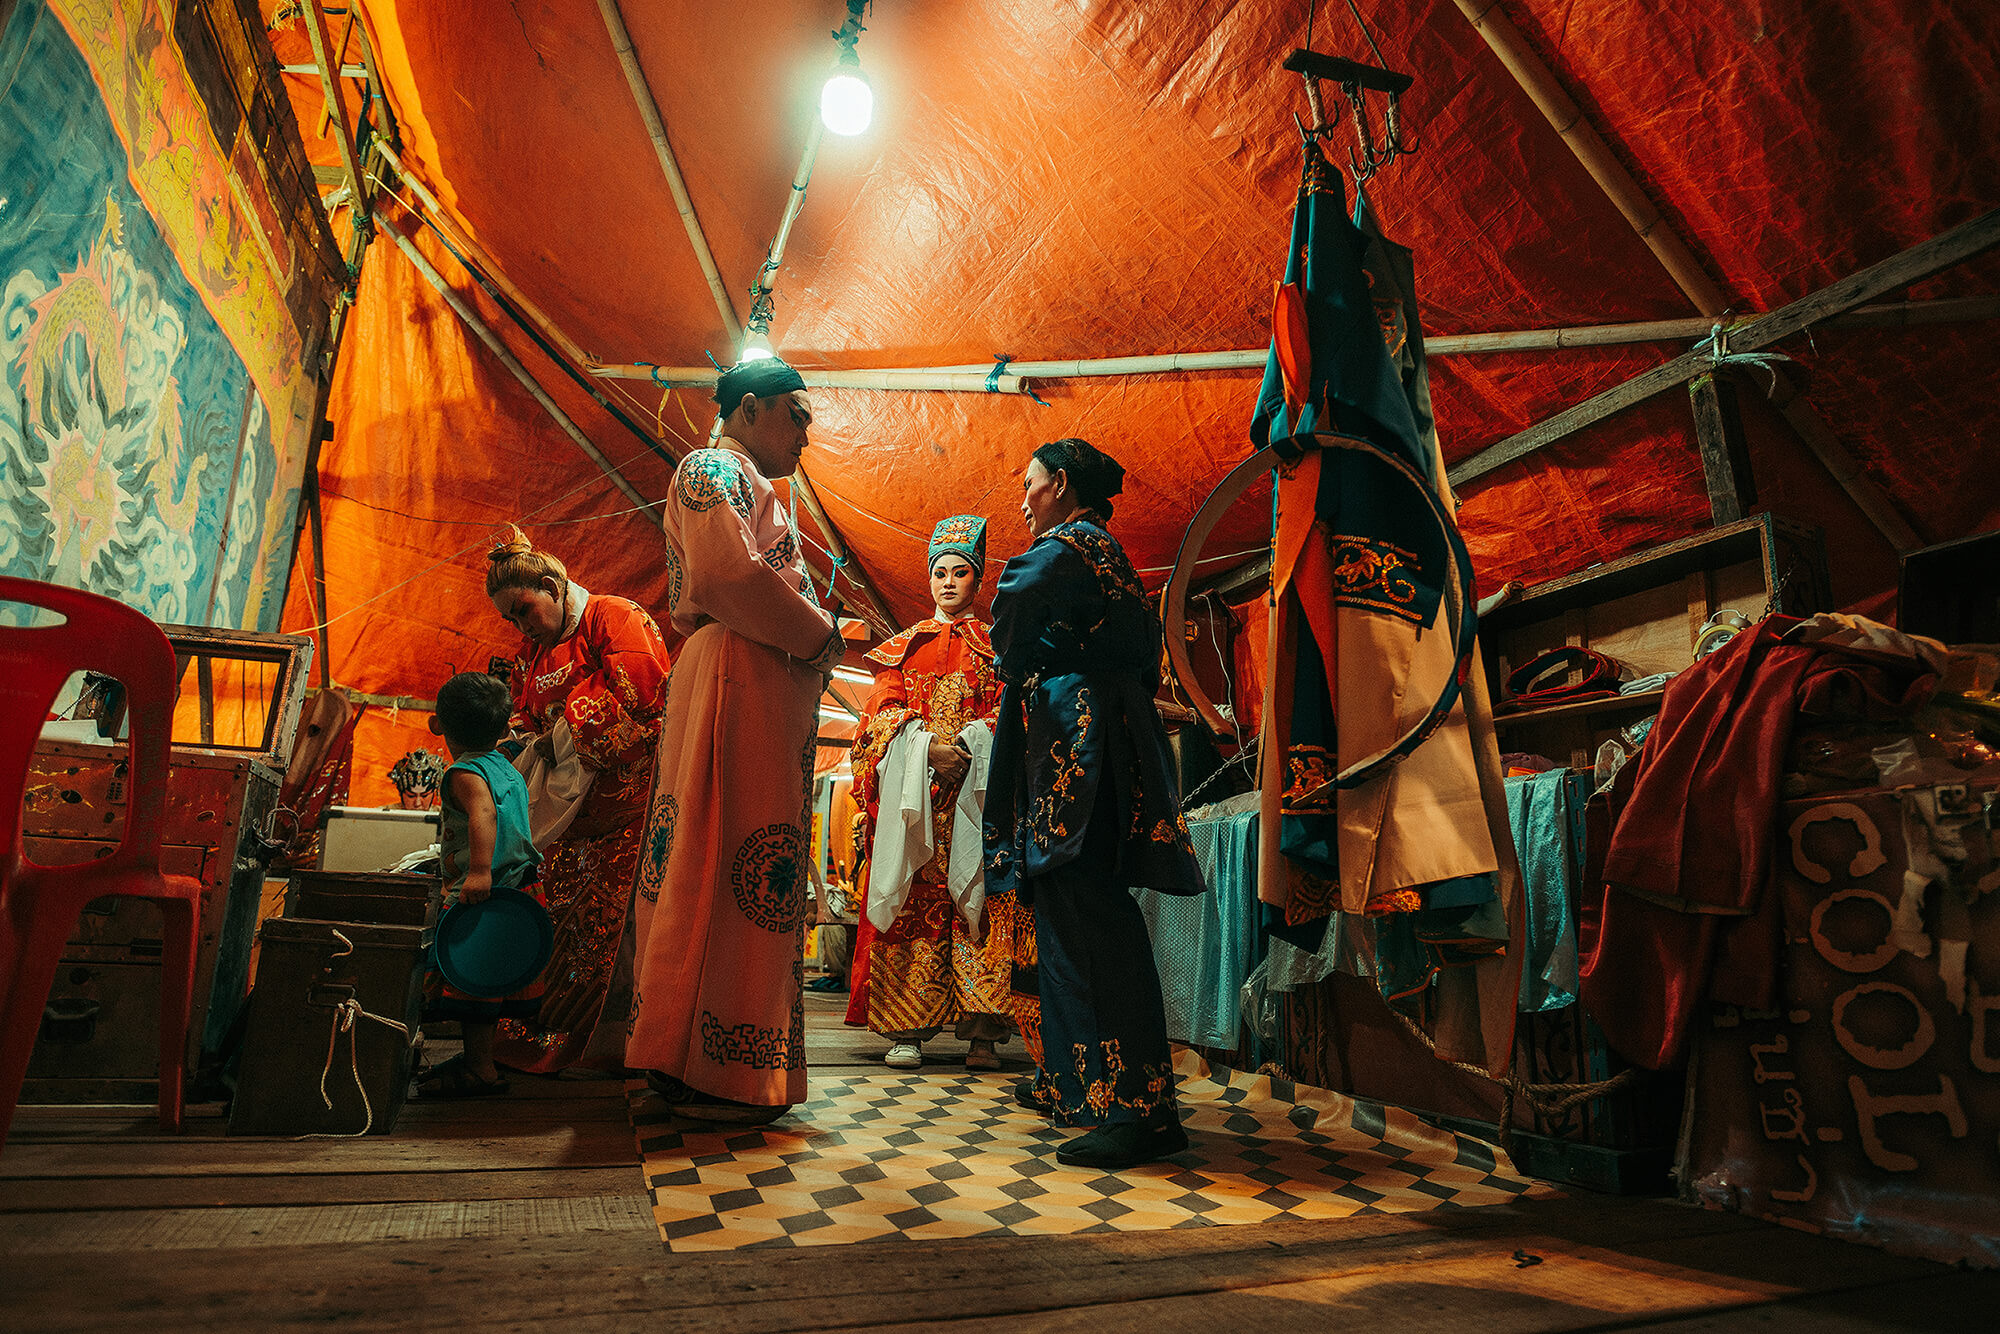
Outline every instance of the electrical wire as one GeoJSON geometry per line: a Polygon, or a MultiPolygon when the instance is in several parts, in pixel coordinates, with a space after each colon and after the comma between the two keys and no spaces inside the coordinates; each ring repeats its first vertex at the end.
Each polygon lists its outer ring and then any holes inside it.
{"type": "MultiPolygon", "coordinates": [[[[317,625],[293,630],[287,633],[310,634],[321,631],[405,587],[479,549],[488,543],[483,539],[451,553],[405,579],[384,589],[336,615],[331,615],[317,625]]],[[[598,475],[524,513],[519,521],[522,527],[552,527],[616,517],[665,504],[665,499],[616,511],[562,520],[525,522],[530,516],[543,512],[573,495],[596,486],[611,485],[609,477],[598,475]]],[[[621,468],[652,451],[648,450],[632,456],[616,466],[621,468]]]]}

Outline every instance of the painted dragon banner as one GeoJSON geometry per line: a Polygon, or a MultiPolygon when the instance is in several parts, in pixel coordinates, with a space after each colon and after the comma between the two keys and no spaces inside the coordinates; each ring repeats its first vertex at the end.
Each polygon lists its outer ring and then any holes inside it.
{"type": "Polygon", "coordinates": [[[163,3],[155,0],[17,0],[0,30],[0,572],[77,586],[118,598],[161,621],[275,630],[282,605],[315,389],[286,298],[291,266],[284,233],[272,230],[254,164],[220,149],[163,3]]]}

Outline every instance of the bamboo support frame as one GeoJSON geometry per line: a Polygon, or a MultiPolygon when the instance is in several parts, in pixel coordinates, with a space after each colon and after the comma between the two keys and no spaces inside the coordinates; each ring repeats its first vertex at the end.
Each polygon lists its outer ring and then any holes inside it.
{"type": "MultiPolygon", "coordinates": [[[[820,387],[900,391],[931,391],[1018,394],[1024,392],[1022,375],[1004,374],[989,381],[989,372],[973,369],[942,373],[924,373],[884,370],[846,371],[799,370],[808,387],[820,387]]],[[[592,363],[587,366],[590,374],[603,378],[649,381],[664,388],[714,388],[719,374],[709,367],[657,367],[640,364],[616,365],[592,363]]]]}
{"type": "Polygon", "coordinates": [[[791,481],[800,500],[825,538],[836,571],[844,571],[874,616],[866,617],[881,636],[892,637],[898,630],[893,615],[865,573],[849,553],[837,529],[827,515],[814,487],[801,463],[792,476],[791,481]]]}
{"type": "Polygon", "coordinates": [[[1497,0],[1454,0],[1460,10],[1640,237],[1701,314],[1718,315],[1728,308],[1728,301],[1673,228],[1662,224],[1662,214],[1614,154],[1558,80],[1500,8],[1497,0]]]}
{"type": "Polygon", "coordinates": [[[384,143],[377,146],[381,158],[399,180],[413,192],[424,206],[430,219],[449,232],[452,242],[465,253],[480,262],[485,273],[516,307],[535,323],[546,338],[557,346],[579,366],[594,374],[599,363],[572,340],[527,296],[514,285],[462,228],[454,217],[415,173],[409,170],[389,145],[384,143]]]}
{"type": "MultiPolygon", "coordinates": [[[[1833,283],[1779,309],[1731,326],[1730,348],[1735,352],[1749,352],[1768,347],[1856,308],[1886,292],[1906,287],[2000,245],[2000,210],[1992,210],[1833,283]]],[[[1699,348],[1658,366],[1476,453],[1451,468],[1450,481],[1458,486],[1713,368],[1713,359],[1699,348]]]]}
{"type": "MultiPolygon", "coordinates": [[[[1426,337],[1427,357],[1552,350],[1692,340],[1706,337],[1718,322],[1730,330],[1762,317],[1765,312],[1748,312],[1723,319],[1688,317],[1656,321],[1426,337]]],[[[1009,362],[993,388],[1002,393],[1025,392],[1025,383],[1041,380],[1262,369],[1269,354],[1266,348],[1083,359],[1009,362]]],[[[993,367],[965,364],[933,367],[800,371],[810,386],[916,391],[983,392],[993,367]]],[[[1981,321],[2000,318],[2000,297],[1983,296],[1869,305],[1820,321],[1815,328],[1854,329],[1981,321]]],[[[717,376],[713,368],[592,363],[589,372],[600,377],[651,381],[671,387],[712,387],[717,376]]]]}
{"type": "Polygon", "coordinates": [[[375,212],[376,222],[466,325],[536,400],[564,432],[622,493],[637,506],[651,505],[585,435],[572,419],[559,407],[521,363],[421,253],[411,239],[403,235],[378,208],[375,212]]]}
{"type": "Polygon", "coordinates": [[[359,230],[368,208],[362,188],[363,175],[352,128],[348,123],[334,73],[334,59],[330,34],[319,0],[306,0],[303,6],[306,28],[312,45],[326,108],[336,130],[336,142],[347,177],[354,223],[359,230]]]}
{"type": "MultiPolygon", "coordinates": [[[[1705,315],[1719,315],[1726,310],[1727,301],[1675,229],[1666,222],[1635,179],[1613,155],[1555,75],[1530,48],[1495,0],[1454,0],[1457,5],[1590,174],[1656,256],[1680,290],[1705,315]]],[[[1780,408],[1786,423],[1881,534],[1898,552],[1915,549],[1914,534],[1883,493],[1869,481],[1843,441],[1802,403],[1780,408]]],[[[1704,415],[1697,406],[1697,425],[1704,415]]]]}
{"type": "Polygon", "coordinates": [[[666,133],[665,125],[625,24],[617,0],[598,0],[598,7],[647,132],[666,177],[678,211],[733,348],[740,348],[744,332],[721,278],[666,133]]]}

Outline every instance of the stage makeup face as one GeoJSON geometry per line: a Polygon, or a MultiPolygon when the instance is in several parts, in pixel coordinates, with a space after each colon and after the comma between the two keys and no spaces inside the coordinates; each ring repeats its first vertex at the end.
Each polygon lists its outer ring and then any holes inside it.
{"type": "Polygon", "coordinates": [[[978,573],[966,558],[948,553],[939,557],[931,566],[930,587],[936,609],[942,619],[950,619],[964,612],[971,604],[978,582],[978,573]]]}

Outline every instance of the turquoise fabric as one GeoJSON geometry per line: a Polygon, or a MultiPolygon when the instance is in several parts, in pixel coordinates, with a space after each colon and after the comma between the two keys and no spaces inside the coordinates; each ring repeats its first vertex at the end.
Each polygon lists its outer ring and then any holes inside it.
{"type": "Polygon", "coordinates": [[[1224,1050],[1235,1050],[1238,1042],[1240,992],[1263,953],[1256,886],[1258,815],[1255,810],[1187,821],[1196,861],[1211,892],[1200,896],[1173,896],[1134,891],[1149,930],[1164,997],[1168,1035],[1175,1041],[1224,1050]]]}
{"type": "Polygon", "coordinates": [[[533,879],[541,860],[530,842],[530,800],[526,782],[512,764],[496,750],[460,758],[447,771],[441,789],[441,854],[448,877],[444,885],[445,903],[454,904],[465,877],[465,863],[469,846],[469,829],[466,814],[450,797],[450,775],[464,770],[478,776],[490,790],[496,813],[496,827],[493,860],[493,887],[514,890],[533,879]]]}
{"type": "Polygon", "coordinates": [[[1521,867],[1526,901],[1526,952],[1518,1007],[1524,1014],[1559,1009],[1574,1003],[1578,986],[1578,959],[1573,902],[1582,867],[1584,809],[1589,796],[1589,773],[1559,769],[1523,778],[1509,778],[1505,783],[1509,819],[1521,867]]]}

